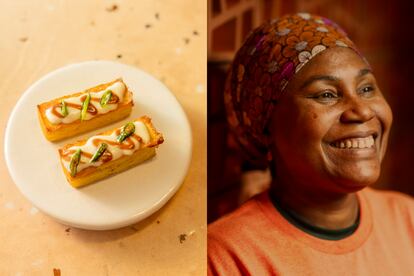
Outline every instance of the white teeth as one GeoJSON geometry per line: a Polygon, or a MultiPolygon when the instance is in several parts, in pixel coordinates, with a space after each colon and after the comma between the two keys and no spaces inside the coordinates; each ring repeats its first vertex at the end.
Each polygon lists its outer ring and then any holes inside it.
{"type": "Polygon", "coordinates": [[[366,141],[366,146],[369,147],[373,147],[375,143],[374,138],[371,136],[370,135],[371,139],[368,139],[367,143],[366,141]]]}
{"type": "Polygon", "coordinates": [[[358,139],[351,139],[352,141],[352,147],[354,148],[358,148],[358,139]]]}
{"type": "Polygon", "coordinates": [[[374,143],[375,143],[374,138],[371,134],[370,136],[363,138],[354,138],[346,139],[333,143],[332,145],[338,148],[344,149],[347,148],[349,149],[354,148],[364,149],[365,148],[369,148],[373,147],[374,143]]]}
{"type": "Polygon", "coordinates": [[[361,138],[359,138],[358,141],[358,147],[361,148],[365,148],[365,139],[361,138]]]}

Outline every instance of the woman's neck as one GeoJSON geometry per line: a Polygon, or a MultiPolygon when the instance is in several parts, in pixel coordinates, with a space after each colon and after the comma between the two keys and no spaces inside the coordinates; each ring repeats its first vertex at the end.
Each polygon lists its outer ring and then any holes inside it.
{"type": "Polygon", "coordinates": [[[300,217],[306,222],[317,227],[335,230],[349,227],[354,224],[358,217],[359,206],[355,193],[347,194],[328,194],[318,193],[314,191],[307,191],[303,189],[298,189],[298,185],[283,185],[279,182],[273,182],[270,191],[275,199],[282,208],[290,210],[300,217]],[[289,188],[291,187],[295,187],[295,189],[289,188]]]}

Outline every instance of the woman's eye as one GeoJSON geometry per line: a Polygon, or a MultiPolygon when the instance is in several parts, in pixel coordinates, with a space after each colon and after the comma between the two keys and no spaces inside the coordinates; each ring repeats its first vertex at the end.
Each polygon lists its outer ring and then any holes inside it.
{"type": "Polygon", "coordinates": [[[370,92],[373,90],[374,90],[372,86],[367,86],[365,87],[364,87],[360,90],[364,93],[370,92]]]}
{"type": "Polygon", "coordinates": [[[370,86],[365,86],[360,89],[360,94],[361,94],[365,96],[369,96],[373,94],[372,93],[374,92],[374,87],[369,85],[370,86]]]}
{"type": "Polygon", "coordinates": [[[339,97],[338,93],[330,90],[324,90],[326,91],[322,91],[309,95],[308,98],[323,104],[333,103],[337,101],[339,97]]]}
{"type": "Polygon", "coordinates": [[[314,99],[319,102],[324,103],[329,103],[336,100],[338,97],[339,96],[335,93],[331,91],[326,91],[322,92],[313,96],[314,99]]]}
{"type": "Polygon", "coordinates": [[[330,92],[325,92],[321,94],[320,93],[319,98],[326,98],[324,99],[329,98],[336,98],[336,95],[334,93],[330,92]]]}

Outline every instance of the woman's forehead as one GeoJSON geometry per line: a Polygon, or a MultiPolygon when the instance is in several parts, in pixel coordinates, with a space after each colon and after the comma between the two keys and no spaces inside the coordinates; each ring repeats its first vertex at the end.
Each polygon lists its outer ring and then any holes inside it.
{"type": "Polygon", "coordinates": [[[289,86],[296,86],[296,82],[305,82],[299,85],[304,86],[314,80],[325,80],[330,81],[341,80],[347,77],[358,78],[373,72],[372,71],[369,65],[363,58],[350,48],[341,48],[336,48],[328,49],[314,58],[299,72],[291,79],[289,86]]]}

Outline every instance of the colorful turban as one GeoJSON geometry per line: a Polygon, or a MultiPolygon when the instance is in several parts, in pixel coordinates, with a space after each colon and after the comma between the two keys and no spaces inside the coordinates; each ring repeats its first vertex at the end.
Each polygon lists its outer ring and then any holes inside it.
{"type": "Polygon", "coordinates": [[[335,23],[325,18],[304,13],[300,13],[292,15],[286,15],[277,20],[270,21],[260,26],[251,33],[237,53],[231,66],[227,81],[224,95],[230,129],[236,137],[242,147],[248,155],[250,160],[257,165],[266,167],[268,163],[268,150],[266,130],[273,112],[274,105],[281,96],[289,81],[306,63],[318,54],[329,48],[338,47],[348,47],[359,53],[352,41],[348,38],[345,32],[335,23]]]}

